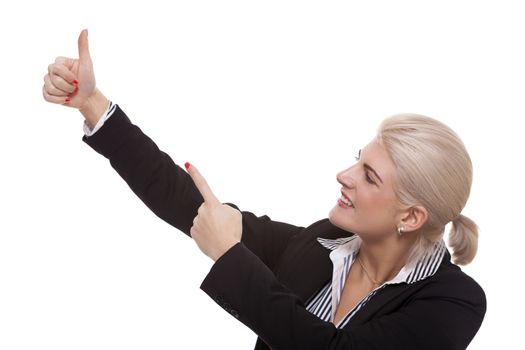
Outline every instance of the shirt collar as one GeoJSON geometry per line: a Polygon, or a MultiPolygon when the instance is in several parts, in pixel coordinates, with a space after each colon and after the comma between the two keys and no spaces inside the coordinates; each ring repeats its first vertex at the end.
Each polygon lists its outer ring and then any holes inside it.
{"type": "MultiPolygon", "coordinates": [[[[389,284],[404,283],[411,284],[429,277],[435,274],[440,265],[446,250],[446,245],[442,239],[428,248],[421,256],[411,258],[393,279],[384,283],[389,284]]],[[[330,257],[334,266],[334,273],[343,262],[348,260],[352,264],[360,248],[362,242],[359,236],[353,235],[336,239],[329,239],[318,237],[317,241],[324,247],[331,250],[330,257]]]]}

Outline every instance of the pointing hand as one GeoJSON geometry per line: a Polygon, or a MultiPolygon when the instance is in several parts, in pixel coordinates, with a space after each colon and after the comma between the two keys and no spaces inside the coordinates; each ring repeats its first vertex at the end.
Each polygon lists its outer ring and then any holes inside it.
{"type": "Polygon", "coordinates": [[[186,167],[196,186],[205,200],[198,210],[198,215],[194,218],[190,233],[203,253],[215,261],[236,244],[241,241],[242,233],[242,215],[240,211],[226,204],[222,204],[213,193],[206,180],[195,166],[186,163],[186,167]]]}

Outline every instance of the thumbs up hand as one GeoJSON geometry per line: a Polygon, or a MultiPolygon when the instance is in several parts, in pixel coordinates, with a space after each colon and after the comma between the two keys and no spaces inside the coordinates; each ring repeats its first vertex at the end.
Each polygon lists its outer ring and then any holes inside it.
{"type": "Polygon", "coordinates": [[[78,40],[79,59],[61,57],[57,57],[54,63],[49,65],[48,72],[44,77],[43,96],[46,101],[53,103],[62,104],[81,109],[95,92],[96,88],[96,82],[93,69],[93,65],[89,51],[87,28],[80,33],[78,40]]]}
{"type": "Polygon", "coordinates": [[[241,241],[242,231],[242,216],[241,212],[226,204],[222,204],[213,193],[207,182],[195,166],[186,163],[186,168],[204,199],[204,201],[198,210],[198,215],[194,218],[190,233],[192,237],[196,242],[201,251],[215,261],[223,255],[228,250],[236,244],[241,241]]]}

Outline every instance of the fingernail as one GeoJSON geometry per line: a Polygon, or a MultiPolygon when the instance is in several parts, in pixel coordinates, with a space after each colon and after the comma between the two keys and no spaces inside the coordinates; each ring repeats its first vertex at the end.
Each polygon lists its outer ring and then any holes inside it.
{"type": "Polygon", "coordinates": [[[74,93],[78,92],[79,89],[78,86],[76,86],[73,92],[74,93]]]}
{"type": "Polygon", "coordinates": [[[191,163],[187,162],[184,164],[186,169],[188,170],[190,166],[190,164],[191,163]]]}
{"type": "Polygon", "coordinates": [[[72,83],[74,84],[78,84],[78,82],[75,78],[75,81],[74,79],[72,83]]]}
{"type": "Polygon", "coordinates": [[[66,97],[65,101],[66,103],[70,102],[70,98],[68,97],[66,97]]]}
{"type": "Polygon", "coordinates": [[[72,96],[72,93],[68,93],[67,96],[68,98],[72,96]]]}

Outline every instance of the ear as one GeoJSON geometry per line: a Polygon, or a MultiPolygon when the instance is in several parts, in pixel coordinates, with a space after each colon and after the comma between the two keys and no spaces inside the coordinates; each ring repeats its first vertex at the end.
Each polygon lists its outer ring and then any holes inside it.
{"type": "Polygon", "coordinates": [[[399,225],[403,228],[403,232],[410,232],[415,231],[422,227],[426,223],[428,219],[428,211],[422,206],[415,206],[407,209],[403,212],[399,225]]]}

